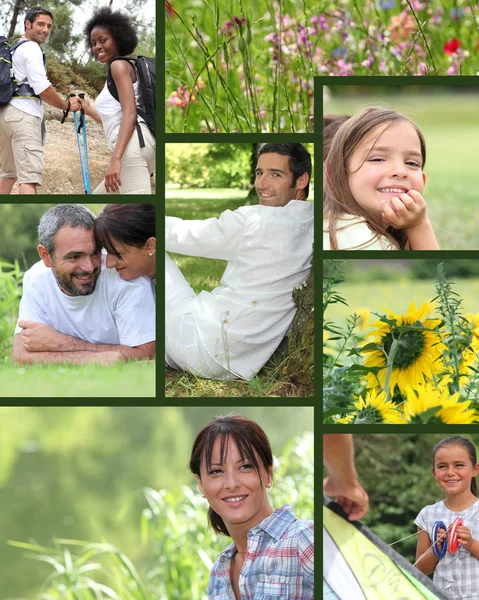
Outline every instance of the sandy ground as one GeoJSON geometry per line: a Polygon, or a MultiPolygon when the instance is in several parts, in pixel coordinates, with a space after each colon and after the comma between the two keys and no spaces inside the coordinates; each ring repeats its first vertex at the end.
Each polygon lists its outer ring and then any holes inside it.
{"type": "MultiPolygon", "coordinates": [[[[62,112],[44,104],[47,136],[45,150],[45,171],[43,177],[43,185],[38,190],[38,194],[85,194],[76,133],[72,115],[69,116],[66,122],[62,125],[60,121],[62,116],[62,112]]],[[[103,179],[109,163],[110,154],[102,126],[87,116],[87,135],[91,191],[95,188],[103,179]]],[[[18,194],[18,185],[16,183],[11,194],[18,194]]],[[[155,177],[152,177],[152,191],[155,191],[155,177]]]]}

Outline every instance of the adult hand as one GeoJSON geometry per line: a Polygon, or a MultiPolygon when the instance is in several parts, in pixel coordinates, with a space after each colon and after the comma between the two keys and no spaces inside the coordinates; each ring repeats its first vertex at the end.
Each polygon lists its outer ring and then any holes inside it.
{"type": "Polygon", "coordinates": [[[89,101],[90,100],[88,100],[84,98],[78,98],[78,101],[81,108],[83,108],[84,112],[86,115],[90,115],[92,107],[89,101]]]}
{"type": "Polygon", "coordinates": [[[78,111],[81,107],[79,100],[80,99],[76,96],[69,98],[70,106],[70,111],[74,112],[78,111]]]}
{"type": "Polygon", "coordinates": [[[107,193],[115,192],[119,192],[121,183],[120,179],[121,165],[121,160],[112,156],[110,160],[109,167],[105,176],[105,186],[107,193]]]}
{"type": "Polygon", "coordinates": [[[382,219],[386,224],[391,225],[397,229],[408,229],[416,227],[422,224],[427,219],[426,210],[426,203],[422,195],[415,190],[410,190],[406,193],[401,194],[397,197],[393,197],[389,201],[385,200],[382,201],[382,219]]]}
{"type": "Polygon", "coordinates": [[[19,327],[23,328],[22,335],[24,348],[30,352],[53,351],[57,351],[60,341],[60,334],[52,328],[44,324],[36,322],[24,320],[19,321],[19,327]]]}
{"type": "Polygon", "coordinates": [[[348,516],[348,520],[358,520],[364,516],[368,511],[369,507],[369,501],[367,493],[361,485],[357,482],[350,485],[345,485],[331,477],[326,477],[323,481],[323,489],[326,495],[331,496],[336,498],[336,502],[341,506],[348,516]]]}

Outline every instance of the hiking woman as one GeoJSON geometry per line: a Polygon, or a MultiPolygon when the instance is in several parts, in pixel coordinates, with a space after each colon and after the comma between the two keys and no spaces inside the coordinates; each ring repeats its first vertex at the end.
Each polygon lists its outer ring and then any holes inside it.
{"type": "Polygon", "coordinates": [[[106,204],[96,220],[94,226],[94,232],[97,245],[105,249],[108,253],[106,264],[108,268],[115,268],[122,279],[129,281],[144,275],[156,282],[156,208],[154,204],[106,204]]]}
{"type": "Polygon", "coordinates": [[[312,600],[314,596],[314,544],[313,521],[299,520],[287,504],[274,510],[267,493],[273,482],[273,457],[269,441],[263,429],[255,422],[238,415],[214,417],[199,433],[193,445],[189,466],[197,480],[201,494],[209,503],[208,519],[214,531],[231,538],[232,542],[219,556],[211,571],[207,598],[221,600],[234,599],[250,600],[269,597],[292,600],[312,600]]]}
{"type": "Polygon", "coordinates": [[[87,49],[103,64],[107,64],[118,93],[119,101],[112,95],[106,83],[96,100],[96,109],[86,100],[80,100],[85,114],[102,123],[112,153],[109,166],[103,182],[98,185],[92,194],[110,193],[131,194],[151,194],[150,176],[154,173],[155,165],[156,141],[147,126],[137,114],[137,106],[140,99],[140,87],[136,68],[128,60],[113,60],[119,57],[130,55],[139,43],[136,28],[130,17],[109,7],[102,7],[95,11],[92,17],[85,25],[84,32],[87,49]],[[141,147],[138,133],[135,128],[138,122],[144,139],[144,147],[141,147]]]}

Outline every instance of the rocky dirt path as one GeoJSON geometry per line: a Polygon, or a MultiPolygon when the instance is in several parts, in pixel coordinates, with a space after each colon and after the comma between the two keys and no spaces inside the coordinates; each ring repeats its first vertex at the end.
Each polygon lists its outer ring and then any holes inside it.
{"type": "MultiPolygon", "coordinates": [[[[43,177],[43,185],[38,190],[38,194],[84,194],[84,188],[76,134],[73,120],[73,116],[69,116],[66,122],[62,125],[60,121],[62,116],[61,112],[44,104],[47,136],[45,150],[45,171],[43,177]]],[[[90,118],[87,118],[87,130],[91,191],[95,188],[103,179],[108,166],[111,152],[108,148],[102,126],[90,118]]],[[[18,185],[15,185],[11,194],[18,194],[18,185]]],[[[155,190],[155,182],[152,181],[153,194],[155,190]]]]}

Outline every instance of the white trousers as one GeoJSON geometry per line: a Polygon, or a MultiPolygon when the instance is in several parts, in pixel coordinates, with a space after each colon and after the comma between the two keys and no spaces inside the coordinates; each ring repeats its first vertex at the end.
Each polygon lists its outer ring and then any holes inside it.
{"type": "Polygon", "coordinates": [[[171,258],[165,252],[165,329],[166,333],[165,348],[165,361],[170,367],[191,373],[203,378],[224,380],[236,378],[233,374],[226,370],[209,355],[200,338],[191,313],[192,306],[196,300],[196,294],[188,283],[180,270],[171,258]]]}

